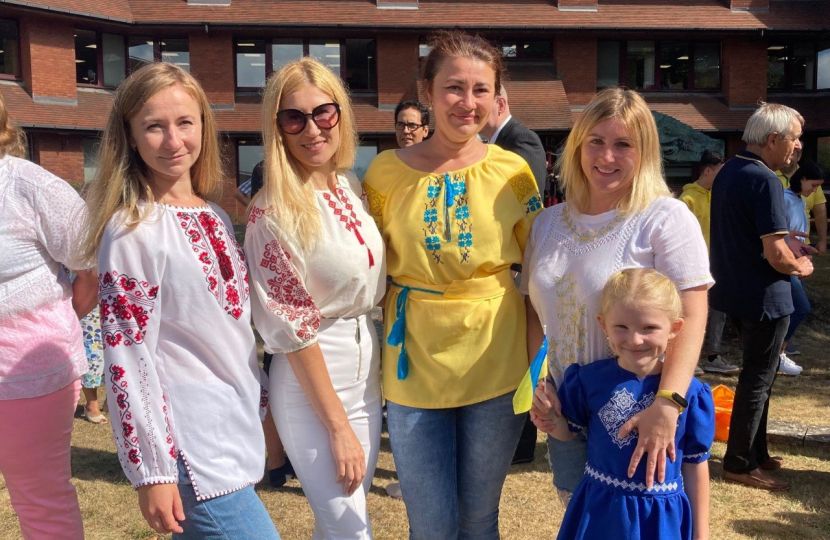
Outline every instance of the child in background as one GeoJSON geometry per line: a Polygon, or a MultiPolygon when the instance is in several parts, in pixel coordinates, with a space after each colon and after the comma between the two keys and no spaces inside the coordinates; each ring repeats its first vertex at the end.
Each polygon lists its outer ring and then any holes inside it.
{"type": "MultiPolygon", "coordinates": [[[[544,420],[549,434],[561,440],[568,440],[587,427],[588,439],[588,460],[584,476],[567,508],[557,539],[631,539],[650,538],[686,540],[706,540],[709,536],[709,476],[707,459],[714,436],[714,406],[710,388],[696,379],[692,381],[685,398],[659,389],[663,358],[669,342],[683,327],[681,299],[675,287],[667,277],[652,269],[627,269],[612,275],[603,289],[599,321],[617,358],[602,360],[584,366],[576,364],[568,368],[558,392],[563,416],[557,419],[552,412],[544,420]],[[627,469],[637,442],[636,431],[623,439],[618,437],[619,428],[635,414],[650,406],[655,399],[664,397],[675,402],[681,410],[676,436],[676,459],[667,464],[665,481],[647,489],[645,459],[632,472],[627,469]]],[[[545,381],[537,389],[534,400],[543,400],[545,381]]]]}

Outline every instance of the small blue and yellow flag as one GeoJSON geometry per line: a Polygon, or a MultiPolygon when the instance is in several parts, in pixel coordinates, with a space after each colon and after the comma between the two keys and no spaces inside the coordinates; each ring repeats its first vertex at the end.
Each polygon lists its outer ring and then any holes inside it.
{"type": "Polygon", "coordinates": [[[545,333],[542,343],[514,395],[513,402],[513,409],[515,414],[522,414],[528,412],[532,406],[534,391],[539,380],[547,376],[547,363],[548,339],[545,333]]]}

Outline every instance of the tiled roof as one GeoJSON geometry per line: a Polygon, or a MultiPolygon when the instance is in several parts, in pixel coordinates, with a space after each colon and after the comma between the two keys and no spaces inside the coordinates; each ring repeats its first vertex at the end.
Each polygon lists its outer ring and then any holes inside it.
{"type": "MultiPolygon", "coordinates": [[[[514,80],[505,82],[511,114],[527,127],[536,131],[567,131],[573,126],[573,117],[564,87],[561,80],[514,80]]],[[[426,96],[420,80],[418,86],[419,101],[426,102],[426,96]]]]}
{"type": "Polygon", "coordinates": [[[77,105],[44,103],[36,103],[21,85],[15,82],[1,81],[0,90],[13,122],[25,128],[35,127],[42,128],[65,129],[103,130],[112,105],[113,97],[111,92],[79,88],[78,92],[77,105]]]}
{"type": "Polygon", "coordinates": [[[53,8],[142,23],[192,23],[270,25],[294,25],[320,27],[338,26],[380,28],[445,28],[449,25],[471,28],[556,29],[604,28],[609,29],[715,29],[741,30],[764,29],[789,30],[818,30],[830,28],[830,13],[824,0],[789,2],[771,0],[768,12],[733,11],[721,0],[607,0],[599,0],[598,11],[560,11],[552,0],[499,1],[497,17],[493,8],[471,0],[421,0],[417,10],[379,10],[373,0],[231,0],[231,6],[189,5],[183,0],[6,0],[7,3],[36,7],[53,8]]]}

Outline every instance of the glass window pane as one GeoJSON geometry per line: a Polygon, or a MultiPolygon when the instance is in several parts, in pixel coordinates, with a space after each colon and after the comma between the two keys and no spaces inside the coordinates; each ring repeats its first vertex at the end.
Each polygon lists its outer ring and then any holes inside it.
{"type": "Polygon", "coordinates": [[[130,67],[130,72],[133,73],[145,65],[153,63],[154,59],[153,40],[148,38],[130,37],[128,50],[130,67]]]}
{"type": "Polygon", "coordinates": [[[689,88],[689,58],[690,48],[688,43],[667,42],[661,43],[660,64],[660,89],[665,90],[685,90],[689,88]]]}
{"type": "Polygon", "coordinates": [[[2,50],[0,50],[0,73],[11,75],[18,75],[18,31],[16,23],[12,21],[0,21],[0,46],[2,46],[2,50]]]}
{"type": "Polygon", "coordinates": [[[300,38],[295,40],[283,40],[275,41],[272,46],[272,67],[273,71],[277,71],[290,62],[302,58],[303,54],[303,43],[300,38]]]}
{"type": "Polygon", "coordinates": [[[597,85],[599,88],[620,85],[620,42],[598,42],[598,49],[597,76],[597,85]]]}
{"type": "Polygon", "coordinates": [[[253,170],[256,165],[264,159],[264,147],[257,142],[251,141],[240,141],[238,146],[237,159],[238,174],[237,177],[238,185],[250,179],[253,170]]]}
{"type": "Polygon", "coordinates": [[[517,50],[518,46],[516,42],[504,42],[501,44],[502,56],[505,58],[517,58],[517,50]]]}
{"type": "Polygon", "coordinates": [[[768,47],[767,78],[767,87],[771,89],[784,89],[786,84],[785,73],[785,64],[787,57],[787,47],[783,45],[771,45],[768,47]]]}
{"type": "Polygon", "coordinates": [[[97,36],[95,32],[83,30],[75,30],[75,52],[76,74],[76,82],[84,84],[98,84],[97,40],[97,36]]]}
{"type": "Polygon", "coordinates": [[[824,171],[830,171],[830,137],[819,137],[817,140],[817,161],[819,165],[821,165],[824,171]]]}
{"type": "Polygon", "coordinates": [[[431,50],[432,46],[431,48],[427,43],[422,42],[420,43],[419,44],[419,58],[424,58],[428,55],[431,50]]]}
{"type": "Polygon", "coordinates": [[[358,178],[362,181],[371,161],[377,156],[377,142],[373,141],[363,141],[358,147],[353,171],[358,178]]]}
{"type": "Polygon", "coordinates": [[[552,58],[552,42],[547,40],[539,40],[537,41],[526,41],[523,45],[522,58],[529,60],[548,60],[552,58]]]}
{"type": "Polygon", "coordinates": [[[813,43],[797,43],[792,46],[792,57],[790,61],[791,76],[792,80],[791,88],[799,90],[804,89],[812,89],[815,87],[813,78],[815,67],[814,63],[815,59],[815,47],[813,43]]]}
{"type": "Polygon", "coordinates": [[[163,39],[160,44],[161,48],[161,55],[162,61],[172,63],[180,67],[190,73],[189,48],[189,44],[187,39],[163,39]]]}
{"type": "Polygon", "coordinates": [[[653,41],[633,41],[627,43],[627,56],[626,85],[631,88],[639,90],[651,90],[655,88],[655,46],[653,41]]]}
{"type": "Polygon", "coordinates": [[[377,78],[376,69],[376,53],[375,40],[371,39],[345,39],[346,59],[346,82],[349,88],[353,90],[376,90],[377,87],[376,82],[377,78]]]}
{"type": "Polygon", "coordinates": [[[817,89],[830,89],[830,44],[825,45],[820,45],[820,50],[817,55],[817,89]]]}
{"type": "Polygon", "coordinates": [[[716,89],[720,87],[720,47],[718,43],[700,43],[695,45],[694,54],[694,83],[695,89],[716,89]]]}
{"type": "Polygon", "coordinates": [[[266,78],[265,54],[266,50],[266,42],[263,40],[258,40],[242,39],[237,42],[235,47],[236,53],[236,86],[243,88],[260,88],[264,86],[266,78]]]}
{"type": "Polygon", "coordinates": [[[93,180],[98,169],[98,161],[100,146],[100,138],[94,137],[84,138],[82,143],[84,164],[84,181],[89,182],[93,180]]]}
{"type": "Polygon", "coordinates": [[[309,44],[309,56],[317,59],[332,70],[336,75],[340,76],[341,71],[340,52],[340,43],[337,41],[330,42],[322,41],[311,41],[309,44]]]}
{"type": "Polygon", "coordinates": [[[103,81],[105,86],[117,86],[126,78],[126,62],[124,37],[119,35],[107,34],[102,34],[103,60],[103,70],[104,74],[103,81]]]}

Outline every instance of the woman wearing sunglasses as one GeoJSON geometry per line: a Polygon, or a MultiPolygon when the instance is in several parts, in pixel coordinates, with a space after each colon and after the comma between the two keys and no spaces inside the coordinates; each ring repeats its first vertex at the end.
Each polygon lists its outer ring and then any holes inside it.
{"type": "Polygon", "coordinates": [[[339,79],[320,62],[306,57],[285,66],[268,80],[263,101],[264,187],[252,202],[244,247],[250,262],[254,320],[269,353],[273,353],[269,387],[272,413],[290,459],[315,516],[314,540],[368,539],[372,537],[365,501],[377,461],[381,424],[378,340],[367,314],[380,300],[384,292],[385,269],[381,236],[363,206],[359,180],[344,173],[354,164],[357,138],[349,99],[339,79]]]}

